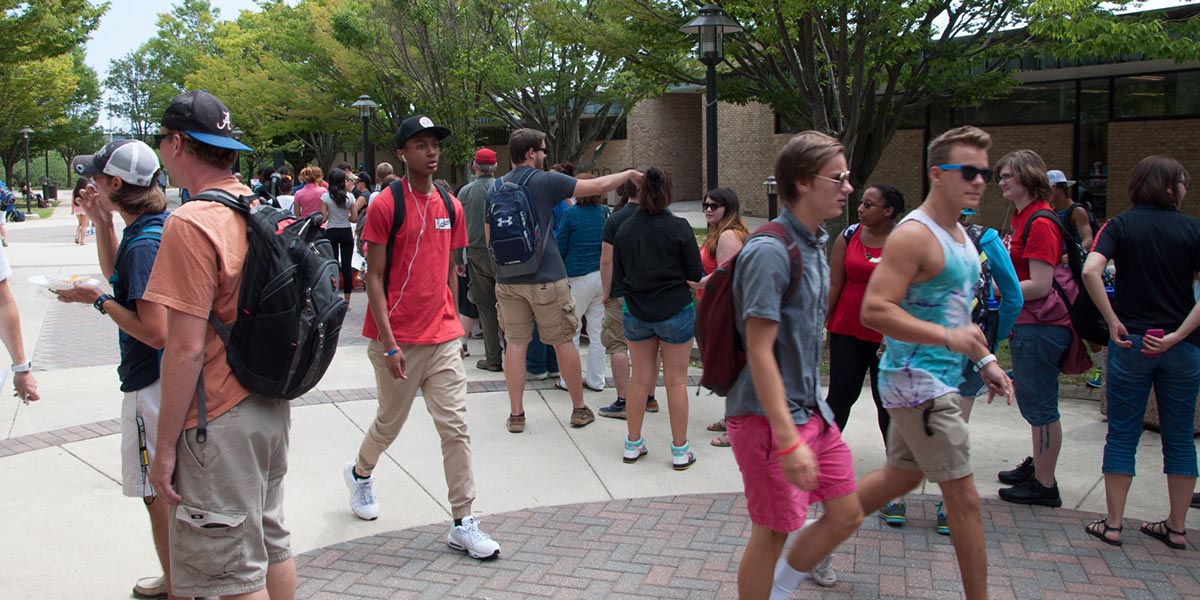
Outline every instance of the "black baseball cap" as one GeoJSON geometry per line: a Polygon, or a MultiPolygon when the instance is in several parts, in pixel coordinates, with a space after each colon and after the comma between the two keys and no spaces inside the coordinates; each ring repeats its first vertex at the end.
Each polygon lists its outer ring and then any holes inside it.
{"type": "Polygon", "coordinates": [[[228,109],[218,98],[203,90],[191,90],[173,97],[162,118],[161,125],[168,129],[186,132],[190,137],[210,146],[240,151],[252,151],[252,149],[233,138],[233,130],[228,109]]]}
{"type": "Polygon", "coordinates": [[[396,130],[394,139],[396,148],[402,148],[405,142],[412,137],[420,133],[427,131],[433,132],[439,141],[447,137],[452,133],[449,129],[435,125],[433,121],[429,117],[422,115],[416,115],[403,121],[400,127],[396,130]]]}

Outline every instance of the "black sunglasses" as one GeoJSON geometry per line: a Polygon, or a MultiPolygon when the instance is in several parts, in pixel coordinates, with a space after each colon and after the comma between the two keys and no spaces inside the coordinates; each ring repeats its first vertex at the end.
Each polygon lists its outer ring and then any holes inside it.
{"type": "Polygon", "coordinates": [[[717,203],[713,202],[706,202],[702,204],[703,211],[707,211],[711,210],[714,211],[721,207],[721,205],[717,203]]]}
{"type": "Polygon", "coordinates": [[[936,167],[943,170],[959,170],[962,177],[965,181],[970,182],[974,181],[976,177],[982,176],[984,182],[987,183],[991,181],[995,173],[992,169],[973,167],[975,166],[956,164],[941,164],[936,167]]]}
{"type": "Polygon", "coordinates": [[[160,133],[153,136],[155,149],[161,145],[162,141],[174,135],[173,133],[160,133]]]}

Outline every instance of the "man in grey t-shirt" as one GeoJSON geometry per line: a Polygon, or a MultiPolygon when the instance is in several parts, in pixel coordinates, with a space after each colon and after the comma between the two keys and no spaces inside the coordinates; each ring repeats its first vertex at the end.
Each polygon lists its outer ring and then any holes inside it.
{"type": "MultiPolygon", "coordinates": [[[[519,129],[510,134],[509,147],[513,168],[503,179],[517,181],[529,169],[535,170],[527,184],[538,225],[546,239],[544,252],[538,270],[531,275],[516,277],[497,277],[496,293],[499,316],[507,344],[505,352],[505,378],[510,400],[510,415],[507,420],[507,429],[513,433],[523,432],[525,424],[523,401],[525,375],[522,369],[535,322],[542,341],[556,350],[562,378],[566,382],[573,406],[571,425],[579,428],[594,421],[594,414],[583,401],[581,365],[573,340],[578,323],[564,265],[550,226],[554,206],[564,198],[602,195],[629,180],[640,183],[641,173],[633,169],[588,180],[579,180],[566,175],[542,170],[546,155],[546,134],[532,129],[519,129]]],[[[485,232],[490,242],[490,229],[485,224],[485,232]]]]}
{"type": "Polygon", "coordinates": [[[458,195],[464,209],[468,234],[468,245],[466,252],[469,285],[468,298],[478,309],[485,347],[485,358],[478,361],[475,366],[483,370],[497,372],[502,370],[502,351],[499,339],[499,327],[496,306],[494,265],[488,251],[484,231],[488,191],[494,186],[497,163],[496,153],[487,147],[476,151],[472,167],[476,179],[462,188],[458,195]]]}

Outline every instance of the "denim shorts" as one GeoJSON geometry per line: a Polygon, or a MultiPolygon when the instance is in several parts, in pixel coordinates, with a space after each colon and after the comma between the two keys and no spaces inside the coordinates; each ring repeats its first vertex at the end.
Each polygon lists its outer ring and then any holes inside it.
{"type": "Polygon", "coordinates": [[[641,320],[629,313],[623,313],[623,326],[625,338],[630,342],[644,341],[655,337],[664,343],[675,344],[681,344],[689,342],[693,337],[694,310],[693,305],[689,305],[675,315],[663,321],[651,322],[641,320]]]}
{"type": "Polygon", "coordinates": [[[1013,382],[1017,403],[1022,417],[1032,426],[1050,425],[1060,420],[1058,408],[1058,380],[1062,358],[1071,343],[1072,335],[1068,327],[1062,326],[1029,324],[1013,326],[1010,344],[1013,367],[1013,382]]]}
{"type": "Polygon", "coordinates": [[[1102,472],[1135,475],[1135,460],[1151,387],[1155,391],[1161,434],[1164,474],[1197,477],[1197,454],[1193,434],[1197,395],[1200,391],[1200,348],[1184,340],[1158,357],[1142,356],[1142,337],[1131,335],[1126,338],[1134,343],[1128,350],[1110,343],[1105,374],[1105,383],[1108,406],[1108,429],[1103,454],[1102,472]]]}

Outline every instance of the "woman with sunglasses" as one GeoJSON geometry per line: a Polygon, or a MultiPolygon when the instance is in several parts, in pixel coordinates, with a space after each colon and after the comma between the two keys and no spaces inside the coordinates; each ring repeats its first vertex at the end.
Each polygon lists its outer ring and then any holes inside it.
{"type": "Polygon", "coordinates": [[[1010,340],[1014,391],[1021,414],[1031,427],[1032,454],[1013,469],[1000,472],[997,479],[1012,487],[999,489],[1000,499],[1013,503],[1060,507],[1062,502],[1055,478],[1056,465],[1062,445],[1062,430],[1058,405],[1058,380],[1061,362],[1072,341],[1069,315],[1064,302],[1053,289],[1054,270],[1062,255],[1064,240],[1058,224],[1051,218],[1031,218],[1040,211],[1054,212],[1048,201],[1051,192],[1043,158],[1031,150],[1017,150],[1006,155],[998,162],[996,170],[1003,197],[1015,206],[1009,252],[1025,302],[1013,328],[1010,340]]]}
{"type": "Polygon", "coordinates": [[[1108,516],[1087,525],[1086,532],[1110,545],[1120,546],[1126,500],[1135,472],[1135,461],[1150,389],[1154,387],[1159,414],[1164,472],[1167,476],[1168,515],[1165,520],[1141,525],[1141,532],[1176,550],[1187,548],[1185,518],[1198,473],[1193,427],[1197,395],[1200,391],[1200,331],[1200,308],[1193,291],[1193,280],[1200,267],[1200,222],[1180,211],[1189,186],[1188,174],[1179,162],[1163,155],[1143,158],[1132,171],[1129,188],[1132,209],[1110,220],[1099,231],[1095,245],[1084,264],[1083,277],[1087,291],[1107,321],[1110,334],[1107,371],[1108,426],[1102,465],[1108,516]],[[1114,298],[1110,301],[1101,276],[1109,259],[1116,263],[1117,275],[1114,298]]]}
{"type": "MultiPolygon", "coordinates": [[[[736,192],[728,188],[715,188],[707,193],[702,204],[707,227],[706,237],[700,249],[701,263],[706,276],[715,271],[719,265],[723,264],[738,253],[749,234],[740,214],[740,204],[736,192]]],[[[727,437],[724,433],[726,429],[725,418],[708,426],[708,430],[722,433],[710,442],[713,446],[726,447],[730,445],[727,437]]],[[[704,279],[697,289],[697,298],[702,297],[704,279]]]]}

